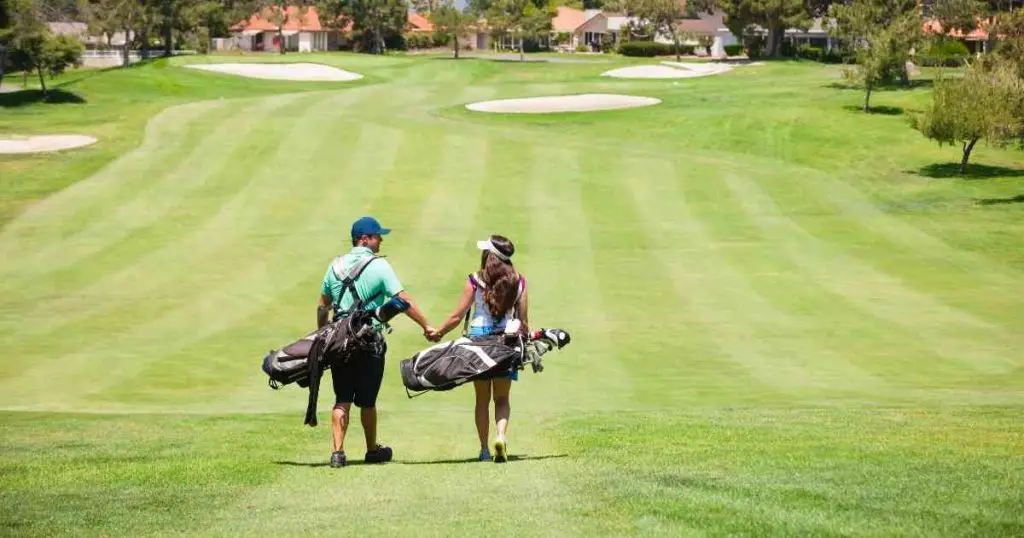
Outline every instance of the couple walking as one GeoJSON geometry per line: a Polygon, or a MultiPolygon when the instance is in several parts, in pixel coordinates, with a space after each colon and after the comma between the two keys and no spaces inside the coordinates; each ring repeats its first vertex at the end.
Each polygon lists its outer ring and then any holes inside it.
{"type": "MultiPolygon", "coordinates": [[[[473,337],[503,331],[509,319],[520,319],[522,332],[528,332],[526,280],[513,267],[514,244],[506,238],[496,235],[476,244],[481,252],[480,269],[468,276],[455,309],[439,328],[431,326],[410,295],[406,292],[391,266],[385,259],[377,257],[383,238],[390,230],[371,217],[363,217],[353,223],[351,230],[352,250],[332,261],[322,283],[317,315],[318,327],[325,325],[332,311],[335,319],[348,315],[354,308],[375,309],[395,295],[410,304],[406,314],[421,327],[426,339],[435,343],[469,316],[468,336],[473,337]]],[[[382,334],[378,346],[330,369],[336,400],[332,413],[332,467],[343,467],[347,462],[344,445],[353,403],[359,409],[367,448],[366,463],[382,463],[392,460],[392,448],[377,443],[377,424],[376,401],[383,378],[387,347],[382,334]]],[[[474,381],[475,399],[475,422],[480,442],[480,461],[493,459],[488,447],[490,402],[494,402],[496,430],[493,461],[504,462],[507,458],[506,431],[510,414],[509,388],[516,375],[514,371],[502,371],[474,381]]]]}

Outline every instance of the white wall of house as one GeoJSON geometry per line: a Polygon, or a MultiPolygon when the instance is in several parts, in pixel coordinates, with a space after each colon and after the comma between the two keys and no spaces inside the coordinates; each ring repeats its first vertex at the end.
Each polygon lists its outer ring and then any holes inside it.
{"type": "Polygon", "coordinates": [[[312,52],[314,49],[313,44],[314,32],[300,32],[298,35],[298,52],[312,52]]]}

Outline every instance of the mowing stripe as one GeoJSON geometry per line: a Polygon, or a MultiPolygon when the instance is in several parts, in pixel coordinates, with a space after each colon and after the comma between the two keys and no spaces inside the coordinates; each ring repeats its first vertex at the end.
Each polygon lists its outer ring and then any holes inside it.
{"type": "Polygon", "coordinates": [[[808,387],[827,389],[841,386],[846,390],[874,389],[883,383],[833,351],[813,345],[807,337],[803,321],[787,313],[756,292],[741,269],[734,267],[713,248],[707,248],[715,243],[705,229],[705,224],[696,218],[676,184],[677,172],[669,161],[627,161],[624,168],[632,174],[629,184],[639,212],[646,217],[652,239],[667,246],[657,250],[669,273],[675,276],[675,290],[681,300],[687,302],[700,324],[712,328],[716,344],[725,354],[744,366],[765,383],[785,389],[808,387]],[[702,255],[682,257],[673,255],[671,249],[680,245],[705,249],[702,255]],[[657,185],[650,185],[652,179],[656,177],[657,185]]]}
{"type": "Polygon", "coordinates": [[[726,182],[749,217],[800,267],[820,284],[846,300],[854,307],[912,333],[932,345],[936,354],[951,360],[962,361],[978,372],[992,374],[1007,373],[1017,364],[1005,354],[1013,347],[1013,339],[999,328],[962,311],[948,306],[927,295],[923,295],[907,288],[888,275],[880,272],[818,239],[782,214],[772,199],[755,184],[735,173],[727,173],[726,182]]]}

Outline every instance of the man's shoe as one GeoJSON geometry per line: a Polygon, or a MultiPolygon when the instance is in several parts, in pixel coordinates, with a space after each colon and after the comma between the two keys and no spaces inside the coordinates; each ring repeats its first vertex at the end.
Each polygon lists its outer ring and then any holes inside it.
{"type": "Polygon", "coordinates": [[[347,463],[347,459],[345,453],[342,451],[338,451],[332,453],[330,464],[331,468],[337,468],[344,467],[347,463]]]}
{"type": "Polygon", "coordinates": [[[496,439],[494,446],[494,463],[503,463],[507,461],[507,444],[505,439],[501,437],[496,439]]]}
{"type": "Polygon", "coordinates": [[[383,446],[378,444],[375,450],[366,453],[365,460],[366,463],[383,463],[391,461],[394,453],[390,447],[383,446]]]}
{"type": "Polygon", "coordinates": [[[479,460],[482,461],[489,461],[492,459],[490,451],[486,448],[482,448],[479,455],[479,460]]]}

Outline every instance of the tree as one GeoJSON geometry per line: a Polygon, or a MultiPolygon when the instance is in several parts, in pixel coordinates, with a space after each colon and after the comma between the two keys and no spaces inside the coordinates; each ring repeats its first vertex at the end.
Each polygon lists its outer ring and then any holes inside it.
{"type": "Polygon", "coordinates": [[[83,47],[75,38],[68,36],[54,36],[45,23],[41,15],[40,4],[34,0],[13,0],[9,5],[9,22],[6,28],[0,28],[0,41],[16,55],[27,76],[32,70],[37,73],[44,98],[48,96],[44,73],[54,76],[61,74],[68,66],[79,65],[83,47]]]}
{"type": "MultiPolygon", "coordinates": [[[[39,61],[39,68],[52,78],[60,75],[69,67],[79,67],[82,63],[81,59],[84,51],[84,46],[77,38],[67,35],[51,35],[43,44],[39,61]]],[[[47,89],[43,86],[44,94],[47,89]]]]}
{"type": "Polygon", "coordinates": [[[353,31],[362,35],[365,49],[373,53],[383,53],[385,49],[385,37],[400,36],[408,21],[409,6],[406,0],[319,0],[316,5],[321,17],[321,24],[327,23],[329,27],[340,28],[351,21],[353,31]]]}
{"type": "Polygon", "coordinates": [[[140,30],[151,21],[153,15],[145,10],[152,8],[152,4],[147,4],[137,0],[85,0],[81,6],[81,11],[86,18],[91,32],[98,34],[105,34],[109,45],[114,34],[122,31],[124,36],[123,53],[123,65],[127,67],[130,63],[130,52],[139,36],[140,30]]]}
{"type": "Polygon", "coordinates": [[[768,30],[767,55],[771,57],[778,57],[782,55],[782,44],[786,28],[807,28],[812,24],[810,4],[803,0],[699,0],[693,8],[702,11],[713,11],[716,7],[722,9],[727,15],[727,25],[734,35],[741,36],[748,35],[750,27],[759,26],[768,30]]]}
{"type": "Polygon", "coordinates": [[[843,73],[848,79],[863,84],[865,88],[864,112],[870,111],[870,99],[872,91],[878,86],[891,83],[897,80],[908,83],[906,64],[910,56],[910,52],[920,40],[922,30],[920,17],[913,0],[854,0],[848,4],[832,4],[830,11],[836,22],[833,32],[845,41],[856,56],[856,68],[847,70],[843,73]]]}
{"type": "Polygon", "coordinates": [[[932,106],[914,120],[914,127],[926,136],[942,145],[960,144],[962,153],[959,169],[960,175],[964,174],[972,151],[979,140],[984,139],[990,144],[999,147],[1005,147],[1015,141],[1024,148],[1024,79],[1020,78],[1013,63],[998,58],[970,66],[962,79],[939,79],[936,84],[932,106]]]}
{"type": "Polygon", "coordinates": [[[942,32],[958,31],[965,34],[975,29],[986,10],[986,4],[979,0],[935,0],[930,9],[930,16],[940,24],[942,32]]]}
{"type": "Polygon", "coordinates": [[[611,8],[623,12],[629,17],[634,17],[639,20],[642,26],[649,26],[652,34],[655,36],[659,35],[668,36],[672,39],[676,55],[676,60],[680,62],[680,43],[679,20],[689,15],[684,3],[677,0],[620,0],[610,4],[611,8]]]}
{"type": "Polygon", "coordinates": [[[461,10],[455,6],[453,0],[445,0],[441,6],[430,12],[429,17],[434,29],[434,34],[450,41],[453,47],[455,60],[459,58],[459,46],[458,37],[465,34],[468,28],[475,23],[475,18],[466,11],[461,10]]]}
{"type": "Polygon", "coordinates": [[[550,35],[552,18],[557,14],[557,6],[541,0],[539,4],[531,0],[494,0],[487,12],[487,24],[502,34],[510,34],[518,39],[520,60],[525,61],[524,39],[530,38],[537,39],[546,35],[550,35]]]}
{"type": "Polygon", "coordinates": [[[40,62],[44,45],[50,37],[51,33],[41,16],[37,3],[32,0],[9,0],[9,23],[7,27],[0,29],[0,43],[10,50],[11,54],[19,59],[19,64],[27,75],[33,70],[37,71],[41,87],[45,96],[47,92],[40,62]]]}

